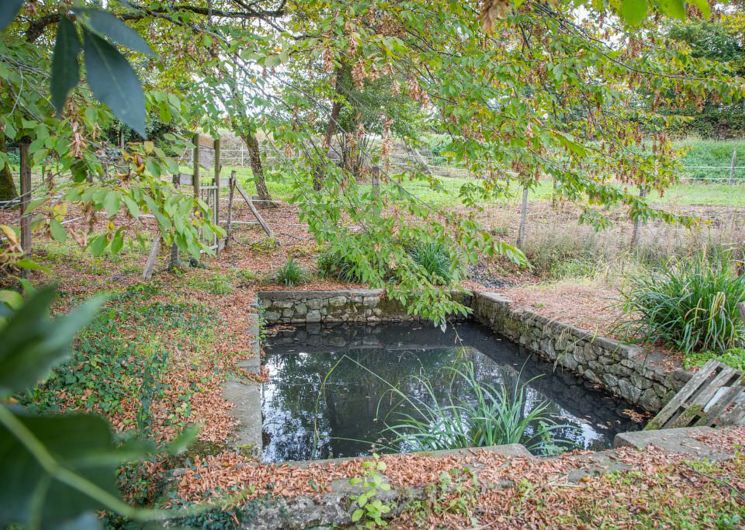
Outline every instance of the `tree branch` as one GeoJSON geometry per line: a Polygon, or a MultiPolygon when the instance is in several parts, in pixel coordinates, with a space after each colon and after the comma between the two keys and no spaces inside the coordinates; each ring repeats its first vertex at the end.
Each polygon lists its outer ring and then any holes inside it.
{"type": "MultiPolygon", "coordinates": [[[[259,19],[268,20],[286,15],[286,0],[281,0],[276,7],[269,9],[258,8],[258,2],[247,3],[241,0],[233,0],[239,9],[231,10],[204,7],[188,4],[178,4],[168,8],[150,9],[142,5],[130,4],[137,12],[118,15],[121,20],[140,20],[157,17],[163,19],[162,15],[173,13],[189,13],[206,17],[211,16],[229,19],[244,20],[259,19]]],[[[25,33],[26,41],[33,43],[42,35],[48,26],[58,23],[62,17],[62,13],[52,13],[30,21],[25,33]]]]}

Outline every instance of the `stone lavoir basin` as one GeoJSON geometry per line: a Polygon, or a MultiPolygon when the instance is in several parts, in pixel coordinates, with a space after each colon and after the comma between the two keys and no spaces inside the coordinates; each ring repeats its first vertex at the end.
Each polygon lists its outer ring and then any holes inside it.
{"type": "MultiPolygon", "coordinates": [[[[414,319],[380,290],[353,289],[342,291],[278,291],[258,293],[256,306],[265,326],[262,363],[269,379],[259,388],[235,383],[225,391],[236,404],[235,411],[241,425],[237,440],[243,448],[251,447],[266,463],[355,456],[379,452],[406,452],[417,450],[416,444],[395,436],[388,428],[415,409],[402,395],[417,404],[435,400],[443,405],[464,403],[473,391],[454,379],[445,367],[472,364],[477,381],[512,389],[519,381],[525,385],[524,413],[544,402],[551,426],[549,441],[563,450],[576,449],[600,450],[611,446],[616,433],[641,429],[644,425],[631,421],[639,411],[654,413],[691,377],[686,371],[667,369],[652,355],[635,347],[590,333],[512,305],[510,301],[494,293],[461,293],[461,302],[472,309],[469,319],[449,323],[444,332],[430,323],[414,319]]],[[[258,355],[244,364],[247,369],[259,370],[258,355]]],[[[527,432],[536,433],[535,424],[527,432]]]]}
{"type": "Polygon", "coordinates": [[[415,441],[402,441],[389,429],[407,415],[417,416],[417,409],[436,401],[445,406],[473,400],[473,390],[447,368],[471,363],[478,382],[513,390],[521,381],[525,386],[525,398],[519,410],[526,414],[541,403],[549,405],[544,414],[555,426],[540,438],[537,433],[538,425],[532,425],[528,432],[539,442],[551,442],[552,450],[587,449],[598,450],[610,447],[616,433],[639,429],[626,413],[633,406],[594,388],[593,384],[565,371],[554,371],[553,365],[523,351],[515,344],[494,334],[483,325],[470,321],[452,323],[443,331],[426,322],[410,322],[301,324],[270,329],[264,344],[264,363],[269,377],[262,390],[263,441],[261,455],[264,462],[276,462],[360,456],[376,452],[407,452],[417,449],[415,441]],[[410,404],[399,392],[412,399],[410,404]]]}

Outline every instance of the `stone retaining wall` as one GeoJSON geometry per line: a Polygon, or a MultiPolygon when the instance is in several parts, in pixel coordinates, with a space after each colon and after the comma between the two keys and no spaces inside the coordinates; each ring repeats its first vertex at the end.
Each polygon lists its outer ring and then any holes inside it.
{"type": "MultiPolygon", "coordinates": [[[[645,353],[639,348],[586,332],[573,326],[544,317],[525,308],[514,307],[508,299],[493,293],[478,293],[463,296],[460,302],[473,308],[473,317],[488,326],[495,332],[596,384],[600,385],[613,394],[650,412],[657,412],[691,377],[685,370],[669,370],[661,366],[661,354],[645,353]]],[[[337,291],[274,291],[258,293],[258,303],[263,312],[264,321],[268,324],[294,323],[351,322],[357,323],[412,320],[399,303],[386,299],[383,289],[350,289],[337,291]]]]}
{"type": "Polygon", "coordinates": [[[489,326],[493,331],[502,335],[528,349],[576,373],[590,381],[601,385],[614,394],[650,412],[656,412],[692,377],[689,373],[681,369],[670,371],[660,366],[660,355],[645,353],[639,348],[586,332],[568,324],[555,321],[524,308],[514,307],[507,298],[491,293],[476,293],[472,305],[474,318],[489,326]]]}
{"type": "MultiPolygon", "coordinates": [[[[408,314],[398,302],[387,299],[382,289],[350,289],[335,291],[267,291],[258,293],[258,302],[263,311],[263,317],[266,324],[289,323],[350,322],[360,323],[371,322],[412,320],[416,318],[408,314]]],[[[471,297],[466,295],[462,301],[466,305],[470,305],[471,297]]]]}

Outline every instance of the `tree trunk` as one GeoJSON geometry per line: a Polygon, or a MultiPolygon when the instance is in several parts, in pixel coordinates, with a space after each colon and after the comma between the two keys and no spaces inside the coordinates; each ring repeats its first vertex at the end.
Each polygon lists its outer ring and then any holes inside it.
{"type": "MultiPolygon", "coordinates": [[[[5,201],[12,200],[18,198],[18,194],[14,179],[13,174],[9,165],[6,165],[0,172],[0,200],[5,201]]],[[[7,145],[5,136],[0,133],[0,152],[6,153],[7,145]]]]}
{"type": "Polygon", "coordinates": [[[267,201],[265,205],[271,205],[272,198],[268,190],[263,169],[259,144],[255,134],[252,130],[248,129],[243,136],[243,140],[246,144],[249,156],[249,160],[254,179],[257,195],[261,201],[267,201]]]}
{"type": "MultiPolygon", "coordinates": [[[[342,103],[339,96],[343,94],[343,84],[347,68],[344,63],[336,69],[335,75],[334,88],[336,97],[332,103],[331,112],[324,135],[323,148],[328,150],[327,154],[331,152],[331,144],[333,137],[337,130],[339,116],[342,108],[342,103]]],[[[323,177],[323,167],[319,164],[315,172],[313,186],[315,190],[320,190],[322,185],[323,177]]]]}
{"type": "Polygon", "coordinates": [[[518,248],[523,249],[525,238],[527,215],[528,203],[529,187],[526,185],[523,189],[522,200],[521,205],[520,220],[516,245],[518,248]]]}
{"type": "MultiPolygon", "coordinates": [[[[636,249],[639,243],[642,221],[640,218],[634,220],[632,236],[630,244],[631,250],[636,249]]],[[[646,197],[647,191],[645,186],[640,185],[639,190],[639,197],[642,198],[646,197]]]]}

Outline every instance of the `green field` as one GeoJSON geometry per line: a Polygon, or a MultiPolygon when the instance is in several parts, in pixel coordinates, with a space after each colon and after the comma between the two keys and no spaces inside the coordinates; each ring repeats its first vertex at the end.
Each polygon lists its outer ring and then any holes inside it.
{"type": "MultiPolygon", "coordinates": [[[[654,192],[650,198],[653,203],[663,205],[693,206],[697,205],[745,207],[745,183],[733,185],[723,184],[686,183],[674,185],[661,196],[654,192]]],[[[421,199],[434,206],[453,205],[453,197],[457,197],[460,187],[470,180],[465,178],[442,178],[443,191],[432,190],[427,183],[416,181],[402,183],[404,188],[421,199]]],[[[288,200],[292,194],[291,184],[287,181],[268,179],[267,186],[275,199],[288,200]]],[[[530,192],[529,199],[533,201],[539,200],[550,201],[553,189],[551,181],[542,181],[530,192]]],[[[520,190],[514,188],[508,198],[498,198],[488,202],[496,204],[507,204],[520,202],[520,190]]],[[[243,168],[236,168],[240,179],[244,182],[247,191],[254,192],[250,170],[243,168]]]]}
{"type": "MultiPolygon", "coordinates": [[[[735,149],[742,161],[735,164],[745,166],[745,140],[705,140],[690,138],[675,142],[675,147],[684,151],[681,161],[684,168],[680,178],[694,178],[729,177],[732,154],[735,149]],[[703,166],[708,167],[717,167],[720,169],[699,169],[703,166]]],[[[661,205],[698,206],[730,206],[745,207],[745,169],[736,169],[735,176],[740,184],[731,185],[720,182],[711,183],[684,181],[671,187],[662,196],[653,192],[650,198],[653,203],[661,205]]],[[[453,198],[457,196],[462,185],[471,179],[450,177],[441,179],[443,190],[432,190],[428,183],[420,181],[406,181],[402,184],[405,189],[433,206],[453,205],[453,198]]],[[[268,186],[275,199],[288,200],[292,194],[291,183],[286,180],[275,178],[268,178],[268,186]]],[[[550,201],[553,193],[552,182],[548,179],[540,182],[530,193],[529,198],[532,201],[550,201]]],[[[249,191],[255,191],[251,181],[251,170],[246,167],[226,167],[222,174],[229,174],[231,170],[235,170],[249,191]]],[[[486,202],[496,204],[508,204],[517,203],[520,199],[520,189],[513,188],[508,197],[494,199],[486,202]]]]}

